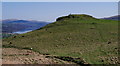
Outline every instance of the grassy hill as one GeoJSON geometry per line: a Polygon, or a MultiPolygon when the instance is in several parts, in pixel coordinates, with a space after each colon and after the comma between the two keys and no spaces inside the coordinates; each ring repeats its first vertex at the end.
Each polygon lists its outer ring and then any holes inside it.
{"type": "MultiPolygon", "coordinates": [[[[69,57],[81,59],[85,62],[89,63],[90,64],[112,64],[119,63],[118,58],[118,21],[110,20],[97,19],[91,16],[83,14],[81,15],[72,14],[70,15],[61,17],[56,20],[56,22],[49,24],[48,25],[37,30],[16,36],[4,39],[3,40],[3,47],[11,47],[24,48],[28,49],[30,48],[34,48],[31,50],[44,54],[48,54],[58,56],[57,58],[63,59],[64,60],[71,61],[69,57]]],[[[72,60],[77,63],[81,62],[81,60],[72,60]]]]}

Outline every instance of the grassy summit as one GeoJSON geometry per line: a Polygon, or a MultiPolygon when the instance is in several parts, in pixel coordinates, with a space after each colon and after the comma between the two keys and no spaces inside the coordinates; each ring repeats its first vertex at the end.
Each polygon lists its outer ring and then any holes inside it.
{"type": "Polygon", "coordinates": [[[91,16],[87,15],[71,15],[73,14],[66,16],[58,18],[56,21],[56,22],[49,24],[46,26],[34,31],[24,34],[23,34],[5,39],[3,41],[3,46],[14,46],[20,48],[33,48],[33,50],[39,52],[43,54],[47,54],[60,56],[65,57],[67,56],[75,58],[81,58],[88,63],[93,64],[111,64],[118,63],[118,25],[118,21],[111,20],[107,20],[97,19],[91,16]]]}
{"type": "Polygon", "coordinates": [[[57,19],[55,20],[58,21],[62,20],[73,19],[78,18],[82,20],[83,20],[87,19],[85,20],[91,19],[95,19],[95,18],[89,15],[83,14],[71,14],[67,16],[60,17],[57,19]]]}

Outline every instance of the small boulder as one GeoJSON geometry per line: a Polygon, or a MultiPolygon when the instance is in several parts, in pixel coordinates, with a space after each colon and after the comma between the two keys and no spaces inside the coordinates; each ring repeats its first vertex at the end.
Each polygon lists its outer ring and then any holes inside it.
{"type": "Polygon", "coordinates": [[[26,36],[21,36],[24,37],[26,36]]]}
{"type": "Polygon", "coordinates": [[[15,38],[16,38],[16,36],[12,37],[15,38]]]}
{"type": "Polygon", "coordinates": [[[104,60],[100,60],[103,62],[104,62],[104,60]]]}
{"type": "Polygon", "coordinates": [[[108,43],[109,44],[111,44],[110,40],[108,43]]]}
{"type": "Polygon", "coordinates": [[[12,42],[9,42],[9,44],[12,44],[12,42]]]}

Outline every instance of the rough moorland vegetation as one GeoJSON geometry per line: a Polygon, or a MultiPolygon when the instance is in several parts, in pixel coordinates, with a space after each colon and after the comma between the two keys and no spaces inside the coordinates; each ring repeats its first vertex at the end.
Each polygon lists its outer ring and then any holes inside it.
{"type": "Polygon", "coordinates": [[[94,64],[116,64],[120,63],[118,59],[118,21],[111,20],[97,19],[91,16],[82,14],[83,15],[70,14],[70,15],[58,18],[56,21],[56,22],[46,25],[46,26],[34,31],[27,33],[18,35],[14,37],[14,36],[4,39],[3,42],[4,47],[8,47],[27,48],[32,48],[32,50],[43,54],[52,55],[56,57],[57,58],[62,59],[68,61],[68,60],[71,61],[75,62],[79,64],[80,63],[84,61],[85,63],[94,64]],[[73,60],[75,59],[77,59],[78,60],[73,60]],[[72,60],[70,60],[71,58],[72,60]],[[82,58],[82,61],[81,60],[82,58]]]}

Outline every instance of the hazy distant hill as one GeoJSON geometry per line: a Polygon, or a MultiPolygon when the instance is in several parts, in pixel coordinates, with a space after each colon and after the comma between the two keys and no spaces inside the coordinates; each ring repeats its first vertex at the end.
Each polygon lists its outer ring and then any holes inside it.
{"type": "Polygon", "coordinates": [[[120,15],[118,15],[114,16],[105,18],[101,18],[103,19],[114,20],[120,20],[120,15]]]}
{"type": "Polygon", "coordinates": [[[47,24],[48,24],[48,22],[44,22],[40,21],[42,22],[37,21],[23,20],[9,19],[5,20],[2,20],[2,32],[5,33],[10,33],[18,31],[27,30],[34,30],[44,26],[47,24]]]}

